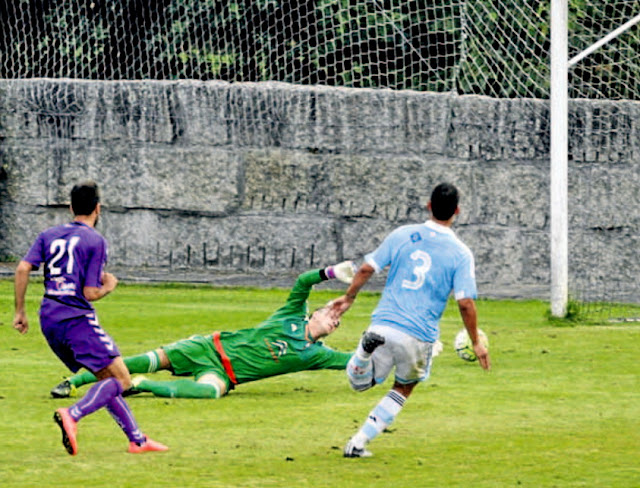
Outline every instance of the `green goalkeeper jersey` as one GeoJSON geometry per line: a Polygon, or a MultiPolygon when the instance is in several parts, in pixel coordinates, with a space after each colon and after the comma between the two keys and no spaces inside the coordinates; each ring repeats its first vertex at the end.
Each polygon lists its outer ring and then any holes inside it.
{"type": "Polygon", "coordinates": [[[254,328],[219,333],[219,340],[223,350],[219,352],[228,369],[230,365],[236,384],[244,383],[277,375],[317,369],[345,369],[352,354],[333,350],[320,342],[314,342],[306,337],[306,327],[308,320],[308,308],[307,299],[313,285],[322,281],[320,269],[305,272],[299,276],[287,299],[286,303],[266,320],[254,328]]]}

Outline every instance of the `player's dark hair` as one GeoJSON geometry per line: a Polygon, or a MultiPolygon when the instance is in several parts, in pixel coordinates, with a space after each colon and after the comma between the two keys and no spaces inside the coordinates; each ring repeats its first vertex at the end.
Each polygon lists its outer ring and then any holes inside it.
{"type": "Polygon", "coordinates": [[[459,198],[459,194],[457,188],[453,185],[449,183],[440,183],[433,189],[431,196],[431,210],[434,218],[441,221],[447,221],[453,216],[455,211],[458,206],[459,198]]]}
{"type": "Polygon", "coordinates": [[[92,181],[86,181],[76,184],[71,191],[71,206],[74,215],[89,215],[93,212],[100,201],[100,197],[98,187],[96,183],[92,181]]]}

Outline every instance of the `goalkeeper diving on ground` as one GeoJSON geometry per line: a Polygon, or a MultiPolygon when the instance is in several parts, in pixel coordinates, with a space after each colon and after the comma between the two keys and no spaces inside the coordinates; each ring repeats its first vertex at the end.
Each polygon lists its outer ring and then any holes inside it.
{"type": "MultiPolygon", "coordinates": [[[[309,316],[307,300],[313,285],[329,279],[337,279],[350,284],[354,274],[354,264],[349,260],[326,268],[310,270],[299,275],[284,305],[256,327],[234,331],[213,332],[207,335],[196,335],[139,355],[125,358],[124,362],[131,374],[145,374],[167,369],[176,377],[192,377],[166,381],[152,381],[143,376],[133,377],[133,387],[127,393],[149,392],[159,397],[216,399],[225,395],[237,385],[278,375],[308,370],[325,369],[344,370],[353,353],[334,351],[318,340],[337,330],[340,320],[329,304],[316,310],[309,316]]],[[[65,380],[50,391],[54,398],[73,397],[78,387],[95,382],[96,378],[90,371],[84,371],[65,380]]]]}

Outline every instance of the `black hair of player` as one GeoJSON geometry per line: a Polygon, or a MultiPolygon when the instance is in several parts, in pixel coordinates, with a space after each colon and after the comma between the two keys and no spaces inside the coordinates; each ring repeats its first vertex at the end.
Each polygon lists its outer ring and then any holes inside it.
{"type": "Polygon", "coordinates": [[[92,181],[87,181],[76,184],[71,191],[71,207],[74,215],[90,215],[95,209],[100,200],[99,190],[97,184],[92,181]]]}
{"type": "Polygon", "coordinates": [[[453,185],[449,183],[440,183],[433,189],[431,196],[431,211],[434,218],[441,221],[447,221],[453,216],[458,206],[459,200],[459,194],[457,188],[453,185]]]}

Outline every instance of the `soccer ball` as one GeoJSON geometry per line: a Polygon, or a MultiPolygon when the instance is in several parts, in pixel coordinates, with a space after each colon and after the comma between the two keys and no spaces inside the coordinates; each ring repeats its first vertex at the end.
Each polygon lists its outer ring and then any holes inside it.
{"type": "MultiPolygon", "coordinates": [[[[477,357],[474,351],[471,340],[467,332],[466,328],[462,328],[457,334],[454,341],[454,347],[458,356],[462,359],[469,362],[473,362],[477,360],[477,357]]],[[[489,342],[487,336],[481,329],[477,329],[479,340],[488,350],[489,342]]]]}

